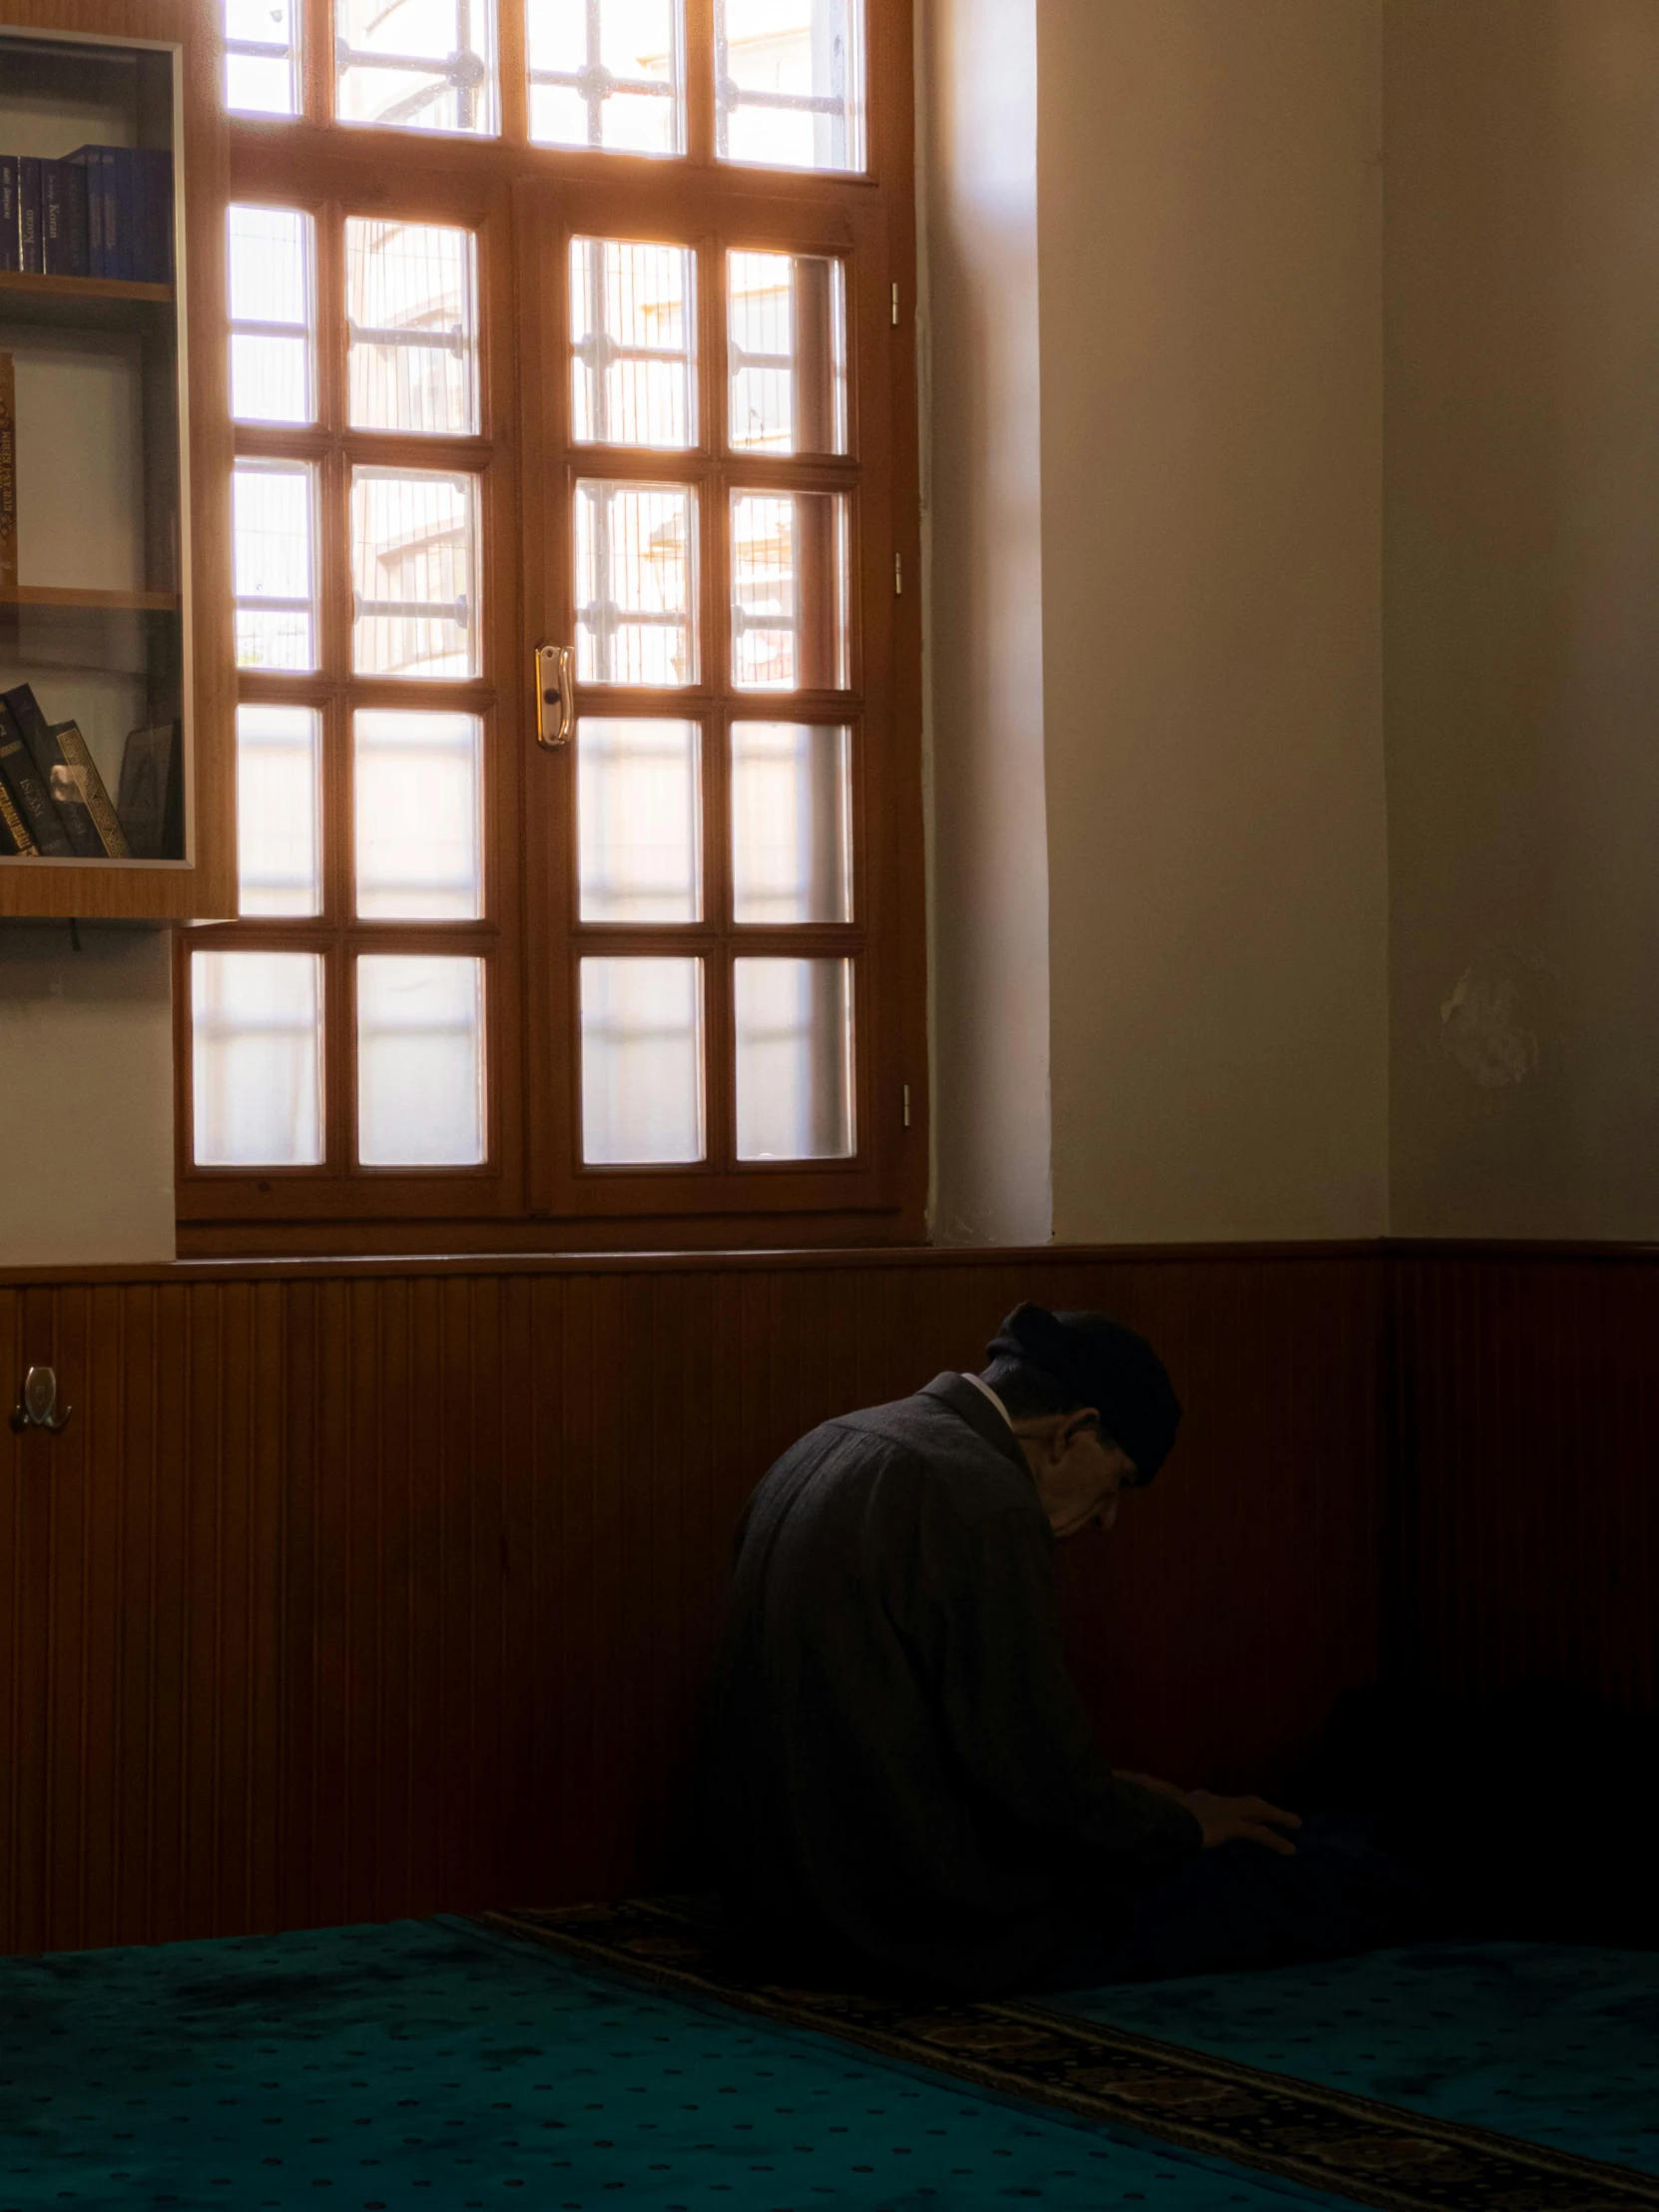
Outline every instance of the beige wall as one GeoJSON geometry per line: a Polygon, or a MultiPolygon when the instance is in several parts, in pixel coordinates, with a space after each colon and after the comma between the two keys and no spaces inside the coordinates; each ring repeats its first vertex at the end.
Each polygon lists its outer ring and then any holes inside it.
{"type": "Polygon", "coordinates": [[[1659,1239],[1659,5],[1640,0],[1389,0],[1386,49],[1387,700],[1391,878],[1393,1226],[1401,1234],[1659,1239]]]}
{"type": "Polygon", "coordinates": [[[931,444],[924,493],[929,629],[928,783],[930,792],[935,1231],[949,1243],[1043,1243],[1050,1237],[1048,902],[1044,777],[1040,408],[1037,276],[1037,0],[936,0],[922,11],[920,66],[929,93],[919,117],[924,223],[924,386],[930,382],[931,444]]]}
{"type": "Polygon", "coordinates": [[[997,1023],[1006,996],[1043,997],[1052,1068],[1053,1235],[1067,1241],[1371,1235],[1386,1226],[1385,873],[1381,719],[1380,6],[1316,0],[1041,0],[1036,9],[1035,212],[1024,208],[1024,108],[977,116],[962,85],[985,51],[945,29],[1024,19],[1024,5],[935,1],[923,83],[935,153],[929,170],[933,310],[934,631],[940,1235],[984,1233],[973,1184],[988,1154],[1020,1144],[1039,1100],[1027,1079],[1016,1118],[959,1042],[974,1012],[982,1061],[1020,1042],[997,1023]],[[967,239],[961,212],[1003,174],[1018,187],[967,239]],[[979,1149],[957,1144],[955,1092],[973,1096],[979,1149]],[[951,748],[998,767],[968,792],[951,748]],[[1046,838],[1025,813],[1041,783],[1046,838]],[[1031,957],[1042,897],[1046,959],[1031,957]]]}
{"type": "Polygon", "coordinates": [[[81,952],[72,951],[68,924],[0,923],[0,1268],[168,1261],[175,1253],[170,934],[166,930],[80,925],[81,952]]]}

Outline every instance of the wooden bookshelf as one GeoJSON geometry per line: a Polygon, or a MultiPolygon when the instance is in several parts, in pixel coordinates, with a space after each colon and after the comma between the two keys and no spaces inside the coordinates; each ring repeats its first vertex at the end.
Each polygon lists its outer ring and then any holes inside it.
{"type": "Polygon", "coordinates": [[[182,610],[183,600],[181,594],[149,591],[131,592],[60,589],[46,587],[0,586],[0,607],[9,606],[46,609],[132,611],[156,613],[175,613],[182,610]]]}
{"type": "Polygon", "coordinates": [[[235,909],[234,675],[230,595],[229,432],[223,266],[228,164],[213,24],[195,0],[5,0],[0,23],[0,151],[55,161],[88,144],[168,154],[173,176],[175,281],[139,281],[0,271],[0,354],[10,354],[16,393],[16,572],[0,582],[0,691],[27,683],[47,726],[76,723],[114,805],[133,732],[176,730],[182,795],[173,833],[135,859],[0,855],[0,915],[169,920],[222,917],[235,909]]]}

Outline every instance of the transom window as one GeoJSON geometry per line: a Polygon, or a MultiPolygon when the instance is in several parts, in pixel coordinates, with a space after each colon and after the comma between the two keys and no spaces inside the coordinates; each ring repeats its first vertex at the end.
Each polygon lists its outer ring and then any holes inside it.
{"type": "Polygon", "coordinates": [[[893,756],[909,442],[893,423],[892,357],[911,235],[870,168],[870,74],[860,0],[514,0],[510,21],[483,0],[316,0],[290,9],[226,2],[226,94],[234,122],[235,197],[226,219],[238,704],[239,916],[188,933],[182,974],[184,1207],[210,1250],[301,1223],[491,1223],[663,1221],[895,1217],[922,1187],[911,1123],[919,1008],[901,931],[920,922],[906,765],[893,756]]]}

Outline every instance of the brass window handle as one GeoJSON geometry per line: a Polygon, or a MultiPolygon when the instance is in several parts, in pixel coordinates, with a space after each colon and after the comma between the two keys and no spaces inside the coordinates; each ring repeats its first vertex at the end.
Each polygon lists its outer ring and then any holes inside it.
{"type": "Polygon", "coordinates": [[[571,647],[542,644],[535,650],[536,702],[536,732],[538,743],[546,750],[558,750],[570,744],[574,729],[574,656],[571,647]]]}

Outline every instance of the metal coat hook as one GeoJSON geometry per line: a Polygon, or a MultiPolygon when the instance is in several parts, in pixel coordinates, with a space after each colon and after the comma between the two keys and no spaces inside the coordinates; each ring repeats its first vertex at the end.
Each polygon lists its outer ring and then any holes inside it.
{"type": "Polygon", "coordinates": [[[19,1401],[11,1417],[11,1426],[18,1432],[37,1427],[56,1434],[66,1426],[75,1408],[67,1405],[60,1414],[57,1409],[58,1381],[54,1369],[43,1366],[31,1366],[25,1375],[19,1401]]]}

